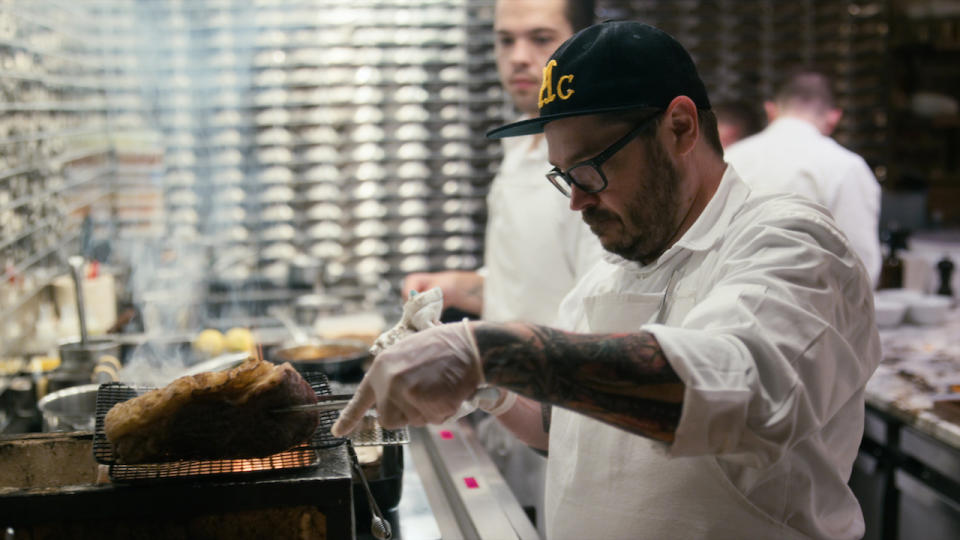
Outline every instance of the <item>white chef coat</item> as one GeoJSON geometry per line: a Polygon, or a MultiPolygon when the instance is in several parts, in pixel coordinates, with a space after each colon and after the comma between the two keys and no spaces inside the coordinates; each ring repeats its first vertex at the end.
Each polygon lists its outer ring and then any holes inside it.
{"type": "Polygon", "coordinates": [[[741,176],[755,191],[763,190],[792,192],[808,197],[826,207],[839,227],[847,236],[853,249],[862,259],[875,286],[879,277],[882,259],[879,237],[880,187],[870,168],[860,156],[843,147],[830,137],[822,135],[816,127],[806,121],[791,117],[781,117],[772,122],[766,129],[731,146],[725,152],[726,161],[734,165],[741,176]]]}
{"type": "MultiPolygon", "coordinates": [[[[520,321],[554,326],[560,302],[589,267],[599,262],[605,253],[597,238],[577,213],[569,209],[569,201],[544,176],[550,169],[546,139],[540,136],[537,145],[532,147],[533,137],[502,138],[504,155],[500,168],[492,183],[487,199],[488,218],[485,236],[483,307],[482,319],[498,322],[520,321]]],[[[545,478],[545,459],[525,445],[491,416],[478,423],[478,436],[520,503],[537,509],[537,526],[542,527],[545,478]]]]}
{"type": "Polygon", "coordinates": [[[846,484],[858,449],[864,422],[864,386],[880,360],[879,339],[873,318],[872,291],[865,270],[843,236],[821,206],[791,194],[753,194],[729,165],[717,192],[689,231],[655,262],[645,266],[612,256],[592,269],[561,304],[560,328],[589,333],[649,331],[655,335],[668,361],[685,384],[684,404],[674,443],[668,445],[627,432],[570,411],[554,407],[550,434],[546,497],[547,530],[549,539],[795,539],[799,538],[860,539],[865,526],[859,504],[846,484]]]}
{"type": "Polygon", "coordinates": [[[504,155],[500,170],[492,182],[487,198],[488,217],[485,234],[483,319],[498,322],[521,321],[546,325],[554,323],[560,302],[586,270],[600,259],[604,252],[597,238],[582,220],[579,213],[570,210],[569,201],[544,176],[550,170],[546,140],[541,136],[536,146],[531,148],[532,136],[502,139],[504,155]]]}

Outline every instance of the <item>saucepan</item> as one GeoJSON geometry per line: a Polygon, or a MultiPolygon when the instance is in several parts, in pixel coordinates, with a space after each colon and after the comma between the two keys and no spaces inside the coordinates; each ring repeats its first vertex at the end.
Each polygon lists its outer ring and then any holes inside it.
{"type": "Polygon", "coordinates": [[[342,382],[356,382],[363,378],[365,361],[371,358],[368,344],[359,340],[341,339],[322,339],[309,335],[299,328],[286,313],[278,311],[272,313],[289,331],[291,338],[271,351],[272,359],[283,362],[289,362],[300,371],[324,372],[330,379],[342,382]]]}
{"type": "Polygon", "coordinates": [[[285,343],[272,351],[273,358],[278,361],[289,361],[298,371],[319,371],[325,373],[330,379],[342,382],[357,382],[363,377],[365,361],[371,357],[366,343],[360,341],[343,339],[310,339],[306,341],[293,341],[285,343]]]}
{"type": "Polygon", "coordinates": [[[46,395],[38,401],[37,406],[42,413],[43,423],[43,431],[47,432],[62,431],[93,431],[95,415],[98,384],[84,384],[63,389],[46,395]]]}

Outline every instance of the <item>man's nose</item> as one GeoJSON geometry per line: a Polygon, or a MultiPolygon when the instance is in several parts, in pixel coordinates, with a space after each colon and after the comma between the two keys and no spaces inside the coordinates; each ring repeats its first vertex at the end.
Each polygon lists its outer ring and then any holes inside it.
{"type": "Polygon", "coordinates": [[[570,192],[570,202],[569,206],[572,211],[580,211],[595,205],[597,196],[595,193],[587,193],[574,184],[569,186],[570,192]]]}
{"type": "Polygon", "coordinates": [[[511,51],[510,58],[511,63],[515,65],[528,65],[532,63],[532,47],[528,40],[524,39],[517,39],[514,43],[511,51]]]}

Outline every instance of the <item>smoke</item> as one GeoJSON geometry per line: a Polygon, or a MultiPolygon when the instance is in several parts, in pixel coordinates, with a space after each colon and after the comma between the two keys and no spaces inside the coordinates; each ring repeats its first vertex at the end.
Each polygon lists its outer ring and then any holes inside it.
{"type": "Polygon", "coordinates": [[[175,347],[169,346],[158,346],[146,343],[138,347],[133,353],[130,360],[120,371],[118,377],[120,381],[133,386],[139,386],[160,387],[165,386],[183,374],[186,367],[183,355],[179,353],[175,347]]]}

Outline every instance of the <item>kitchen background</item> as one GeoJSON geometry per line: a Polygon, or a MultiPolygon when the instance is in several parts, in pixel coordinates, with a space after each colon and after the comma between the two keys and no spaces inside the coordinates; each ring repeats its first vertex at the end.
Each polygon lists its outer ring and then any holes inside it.
{"type": "MultiPolygon", "coordinates": [[[[492,1],[400,1],[9,1],[0,3],[0,77],[3,93],[0,145],[0,354],[41,352],[77,327],[67,284],[57,283],[66,255],[79,253],[105,264],[103,292],[138,310],[132,327],[149,332],[257,325],[272,305],[289,306],[306,287],[327,297],[312,301],[330,309],[369,309],[397,302],[400,277],[412,271],[475,268],[481,263],[485,192],[500,158],[500,144],[484,140],[483,132],[513,116],[496,77],[492,47],[492,1]]],[[[693,52],[715,102],[738,99],[759,103],[789,68],[810,63],[834,72],[845,116],[836,137],[872,164],[898,226],[916,228],[954,224],[959,220],[956,104],[960,43],[960,10],[954,2],[715,0],[599,1],[600,18],[639,18],[670,31],[693,52]]],[[[100,333],[115,323],[116,309],[93,302],[91,329],[100,333]]]]}
{"type": "MultiPolygon", "coordinates": [[[[109,333],[134,352],[161,341],[209,352],[250,349],[250,331],[279,330],[278,309],[305,326],[336,320],[349,330],[390,320],[400,306],[400,282],[407,272],[475,268],[482,264],[486,191],[501,158],[500,144],[482,137],[487,130],[514,117],[493,65],[492,0],[0,0],[0,432],[13,433],[40,429],[36,404],[59,365],[58,344],[77,339],[81,326],[67,260],[81,254],[86,328],[92,336],[109,333]]],[[[835,137],[868,160],[884,190],[880,237],[927,259],[923,272],[906,272],[907,285],[934,293],[935,263],[947,254],[960,261],[960,2],[953,0],[597,0],[599,19],[638,18],[671,32],[692,52],[715,103],[743,100],[759,107],[783,75],[799,65],[814,65],[834,75],[844,116],[835,137]]],[[[868,538],[908,537],[922,526],[951,534],[960,528],[960,467],[955,444],[935,447],[935,458],[917,458],[899,444],[899,424],[877,414],[868,407],[867,437],[852,481],[867,514],[868,538]],[[925,484],[910,491],[907,476],[925,484]]],[[[929,357],[933,341],[954,348],[948,331],[935,326],[910,346],[929,357]]],[[[896,367],[889,377],[899,383],[905,368],[896,367]]],[[[120,355],[129,368],[137,354],[120,355]]],[[[894,339],[887,349],[907,348],[894,339]]]]}

